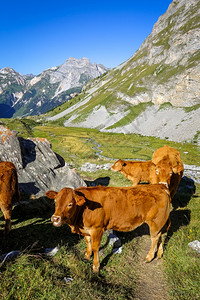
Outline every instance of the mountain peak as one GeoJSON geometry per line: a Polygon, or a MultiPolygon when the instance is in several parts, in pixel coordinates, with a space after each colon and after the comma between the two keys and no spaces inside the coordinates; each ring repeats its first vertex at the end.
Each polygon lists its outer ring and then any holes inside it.
{"type": "MultiPolygon", "coordinates": [[[[152,31],[132,57],[114,69],[110,71],[104,76],[88,83],[84,88],[86,95],[81,102],[79,108],[77,103],[65,111],[67,116],[64,125],[71,126],[94,128],[98,128],[99,130],[112,132],[135,133],[159,137],[177,141],[193,140],[200,143],[200,127],[199,123],[200,103],[200,87],[199,83],[200,73],[200,45],[199,41],[200,31],[200,0],[175,0],[170,4],[166,13],[161,16],[155,24],[152,31]]],[[[64,113],[52,116],[53,121],[57,119],[61,116],[64,120],[64,113]]]]}
{"type": "MultiPolygon", "coordinates": [[[[48,110],[57,106],[70,99],[75,93],[80,93],[83,86],[85,84],[90,80],[99,76],[108,70],[106,67],[97,68],[96,65],[91,64],[90,60],[84,57],[80,59],[70,57],[61,65],[47,69],[37,76],[27,75],[23,76],[8,67],[0,70],[0,100],[3,99],[0,110],[9,110],[9,106],[12,106],[12,113],[15,108],[15,116],[28,115],[34,115],[44,113],[48,110]]],[[[4,118],[3,111],[0,115],[4,118]]]]}

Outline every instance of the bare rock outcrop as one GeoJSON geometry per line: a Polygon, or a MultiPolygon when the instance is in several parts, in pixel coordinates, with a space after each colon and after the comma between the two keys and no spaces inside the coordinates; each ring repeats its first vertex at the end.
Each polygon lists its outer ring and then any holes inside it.
{"type": "Polygon", "coordinates": [[[68,187],[75,188],[86,185],[85,183],[78,173],[74,170],[69,168],[63,158],[57,154],[53,152],[50,142],[46,139],[40,138],[33,138],[23,139],[22,137],[18,137],[16,133],[3,126],[0,126],[0,161],[10,161],[14,163],[18,172],[20,191],[29,195],[34,194],[38,196],[44,195],[46,191],[51,189],[55,190],[59,190],[64,187],[68,187]]]}

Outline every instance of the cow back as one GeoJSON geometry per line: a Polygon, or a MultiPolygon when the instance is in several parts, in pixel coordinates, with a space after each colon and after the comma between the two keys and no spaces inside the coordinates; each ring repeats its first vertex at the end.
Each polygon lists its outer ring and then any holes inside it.
{"type": "Polygon", "coordinates": [[[121,188],[115,187],[102,187],[80,188],[76,190],[84,194],[86,200],[85,209],[83,215],[83,223],[85,227],[102,227],[105,229],[113,229],[121,231],[128,231],[132,230],[141,224],[145,222],[145,220],[157,214],[159,209],[165,209],[169,206],[170,200],[169,193],[165,186],[157,184],[155,185],[139,185],[135,187],[125,187],[121,188]]]}

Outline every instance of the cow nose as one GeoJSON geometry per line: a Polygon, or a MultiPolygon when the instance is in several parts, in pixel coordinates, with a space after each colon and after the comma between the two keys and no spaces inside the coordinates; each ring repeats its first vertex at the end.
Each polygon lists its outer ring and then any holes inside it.
{"type": "Polygon", "coordinates": [[[61,219],[61,217],[59,216],[52,215],[51,220],[53,223],[59,223],[61,219]]]}

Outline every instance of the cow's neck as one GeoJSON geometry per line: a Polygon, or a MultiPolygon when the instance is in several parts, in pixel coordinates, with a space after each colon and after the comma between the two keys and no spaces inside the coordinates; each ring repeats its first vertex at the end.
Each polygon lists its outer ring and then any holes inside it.
{"type": "Polygon", "coordinates": [[[83,206],[78,206],[77,204],[76,210],[73,216],[73,217],[68,220],[68,224],[71,228],[72,232],[75,233],[75,232],[79,234],[80,233],[78,229],[81,225],[82,219],[83,209],[84,211],[83,206]]]}

